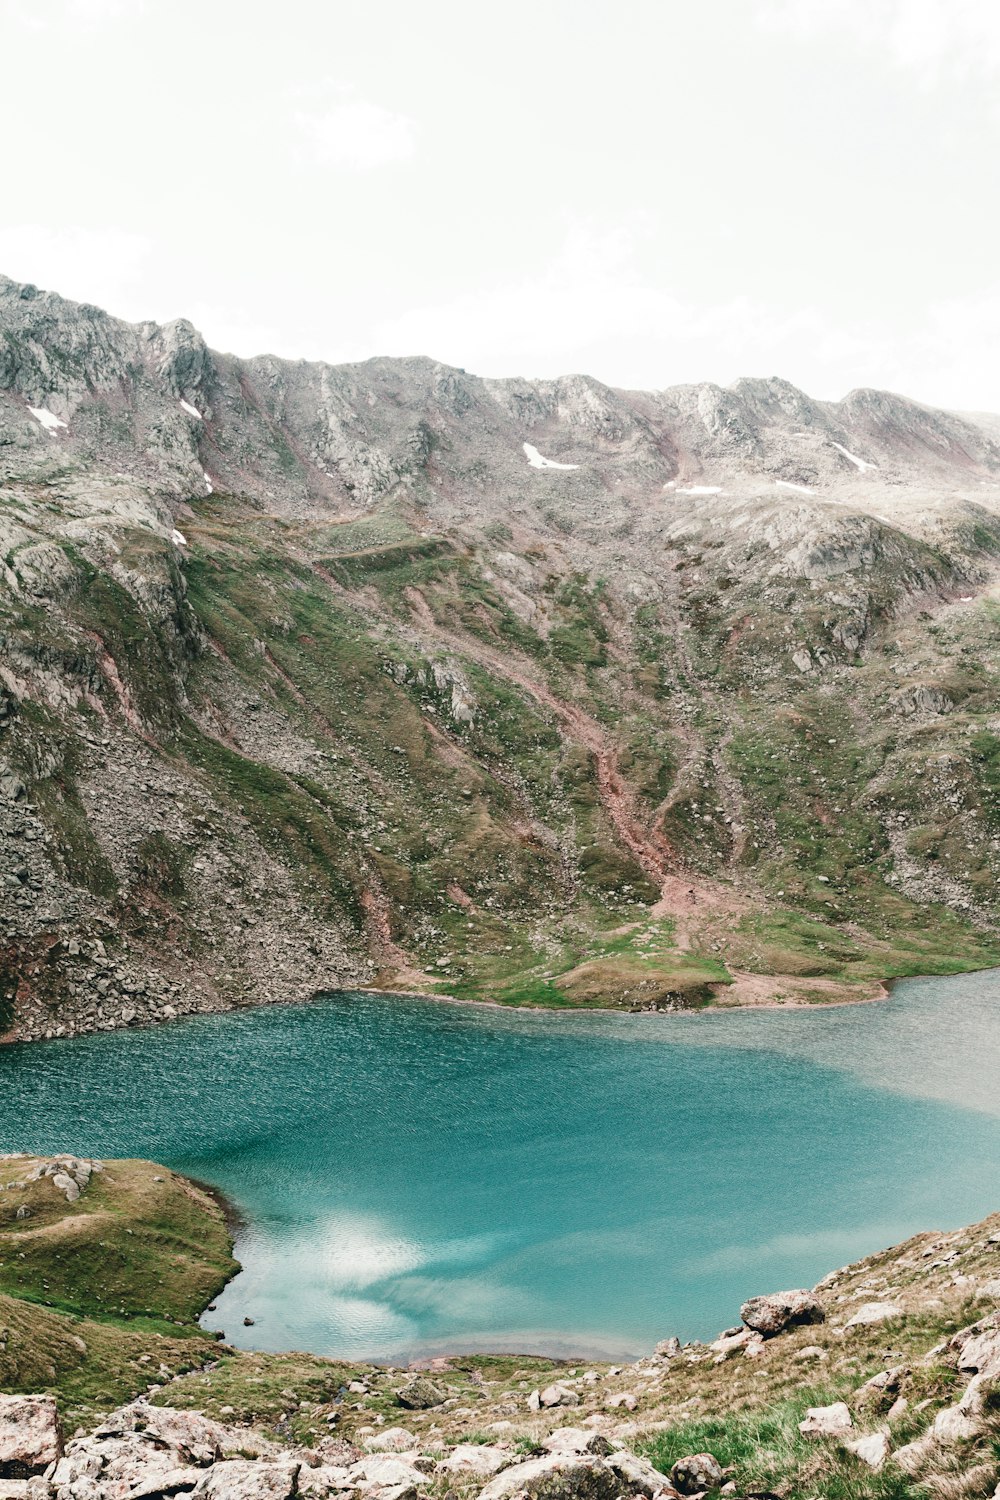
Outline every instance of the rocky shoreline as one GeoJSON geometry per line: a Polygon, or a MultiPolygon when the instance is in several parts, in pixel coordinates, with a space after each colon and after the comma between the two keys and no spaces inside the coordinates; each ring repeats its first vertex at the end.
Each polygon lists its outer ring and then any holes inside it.
{"type": "Polygon", "coordinates": [[[228,1276],[220,1206],[187,1181],[151,1164],[21,1155],[0,1158],[0,1288],[21,1247],[51,1246],[19,1297],[0,1291],[0,1500],[336,1500],[687,1500],[693,1496],[836,1500],[989,1500],[1000,1487],[1000,1214],[963,1230],[926,1234],[828,1274],[815,1287],[750,1297],[741,1307],[739,1321],[707,1343],[666,1338],[651,1353],[623,1365],[546,1360],[535,1356],[452,1356],[406,1368],[238,1351],[208,1338],[193,1322],[206,1294],[228,1276]],[[102,1266],[121,1263],[106,1241],[113,1220],[142,1283],[95,1281],[79,1292],[113,1299],[119,1317],[58,1313],[50,1289],[67,1238],[100,1237],[102,1266]],[[151,1327],[148,1297],[181,1271],[177,1248],[213,1240],[218,1256],[185,1314],[151,1327]],[[90,1393],[82,1403],[81,1369],[93,1360],[90,1393]],[[134,1329],[127,1315],[130,1297],[141,1319],[134,1329]],[[164,1253],[163,1222],[175,1225],[164,1253]]]}

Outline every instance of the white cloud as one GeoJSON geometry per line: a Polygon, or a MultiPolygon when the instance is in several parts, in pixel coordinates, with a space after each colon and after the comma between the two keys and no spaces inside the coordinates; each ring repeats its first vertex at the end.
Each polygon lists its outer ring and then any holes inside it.
{"type": "Polygon", "coordinates": [[[865,47],[885,53],[894,66],[915,73],[927,85],[945,78],[988,76],[1000,71],[1000,9],[995,0],[765,0],[758,10],[758,20],[767,28],[807,38],[833,32],[847,33],[865,47]]]}
{"type": "Polygon", "coordinates": [[[558,255],[531,278],[466,293],[444,303],[412,309],[375,327],[371,344],[389,354],[431,353],[488,374],[552,374],[599,368],[590,357],[594,349],[611,342],[645,346],[647,366],[650,350],[656,346],[663,379],[703,378],[706,356],[718,366],[740,360],[749,347],[762,357],[776,357],[798,337],[828,334],[810,310],[778,314],[739,296],[715,305],[697,305],[664,288],[645,283],[633,269],[631,238],[621,230],[596,235],[586,226],[575,229],[558,255]],[[683,370],[683,351],[697,351],[693,369],[683,370]]]}
{"type": "Polygon", "coordinates": [[[97,230],[78,226],[58,229],[36,224],[23,224],[0,229],[0,272],[16,280],[33,283],[43,289],[54,290],[71,299],[95,303],[121,316],[141,316],[135,305],[136,288],[150,251],[150,242],[142,235],[118,229],[97,230]]]}
{"type": "Polygon", "coordinates": [[[595,236],[583,227],[572,235],[560,254],[533,276],[406,311],[375,326],[365,345],[391,355],[425,354],[492,376],[520,374],[549,377],[574,371],[597,374],[608,383],[658,389],[673,383],[708,380],[726,383],[742,375],[781,374],[820,398],[837,398],[859,385],[886,387],[931,403],[967,409],[1000,409],[1000,378],[995,353],[1000,337],[1000,287],[982,296],[928,304],[905,333],[890,325],[841,317],[835,308],[777,307],[740,295],[715,303],[698,302],[646,281],[636,272],[629,237],[621,232],[595,236]]]}
{"type": "Polygon", "coordinates": [[[357,96],[352,87],[340,84],[332,92],[332,98],[312,108],[296,110],[292,119],[299,132],[302,155],[307,163],[334,167],[345,171],[362,172],[412,158],[416,150],[416,124],[409,117],[357,96]]]}
{"type": "Polygon", "coordinates": [[[42,7],[37,0],[0,0],[0,14],[33,30],[56,31],[68,28],[84,28],[122,19],[136,19],[143,15],[146,9],[147,0],[50,0],[42,7]]]}

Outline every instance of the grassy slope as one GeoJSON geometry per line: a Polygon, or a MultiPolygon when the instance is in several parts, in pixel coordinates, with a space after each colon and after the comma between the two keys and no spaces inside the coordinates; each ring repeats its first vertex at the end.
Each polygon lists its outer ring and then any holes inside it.
{"type": "MultiPolygon", "coordinates": [[[[725,1004],[733,970],[781,976],[795,999],[860,998],[890,976],[963,970],[1000,963],[995,917],[1000,888],[1000,624],[990,602],[931,621],[907,615],[903,597],[870,590],[871,642],[854,657],[832,644],[823,593],[789,582],[774,600],[760,580],[721,578],[711,556],[677,545],[677,596],[627,606],[600,575],[568,571],[556,548],[532,547],[548,624],[543,632],[514,613],[488,571],[489,554],[450,537],[423,537],[393,508],[346,526],[265,517],[222,495],[196,502],[183,590],[155,540],[136,533],[122,562],[153,579],[167,615],[154,628],[127,590],[70,550],[71,579],[55,610],[12,600],[8,625],[54,659],[79,662],[81,642],[59,623],[100,635],[159,754],[216,804],[242,815],[269,850],[285,862],[307,908],[350,929],[358,949],[376,947],[380,981],[510,1004],[576,1005],[725,1004]],[[610,816],[592,741],[612,752],[637,820],[660,844],[681,876],[718,882],[726,910],[699,916],[684,934],[648,917],[658,886],[624,844],[610,816]],[[911,680],[942,688],[954,709],[912,727],[896,701],[911,680]],[[458,671],[477,703],[473,720],[456,719],[444,668],[458,671]],[[822,677],[788,667],[794,644],[829,655],[822,677]],[[926,886],[921,901],[903,893],[899,861],[909,864],[926,886]],[[370,929],[373,895],[388,928],[376,942],[370,929]],[[254,736],[248,703],[268,729],[254,736]]],[[[53,833],[52,858],[67,876],[102,897],[134,937],[205,959],[184,880],[193,849],[165,841],[136,851],[134,884],[120,889],[76,792],[74,744],[51,709],[24,703],[10,749],[53,833]]]]}
{"type": "MultiPolygon", "coordinates": [[[[109,1405],[143,1388],[161,1366],[173,1371],[204,1363],[214,1345],[195,1325],[199,1313],[238,1268],[221,1209],[207,1193],[165,1169],[140,1161],[113,1161],[96,1174],[76,1204],[68,1204],[48,1178],[0,1194],[0,1387],[7,1389],[57,1389],[72,1406],[109,1405]]],[[[23,1161],[0,1161],[0,1184],[24,1176],[23,1161]]]]}

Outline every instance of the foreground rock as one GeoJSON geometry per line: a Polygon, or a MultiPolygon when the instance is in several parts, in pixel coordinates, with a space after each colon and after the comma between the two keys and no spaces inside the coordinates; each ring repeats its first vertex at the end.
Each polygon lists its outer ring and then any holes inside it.
{"type": "Polygon", "coordinates": [[[703,1452],[682,1458],[675,1463],[671,1471],[671,1480],[678,1491],[685,1496],[698,1494],[718,1487],[722,1481],[722,1467],[712,1454],[703,1452]]]}
{"type": "Polygon", "coordinates": [[[798,1424],[799,1430],[803,1435],[813,1437],[839,1437],[850,1431],[853,1426],[853,1420],[848,1406],[842,1401],[823,1407],[809,1408],[804,1419],[798,1424]]]}
{"type": "Polygon", "coordinates": [[[669,1496],[671,1492],[664,1475],[644,1460],[629,1452],[619,1451],[604,1459],[595,1455],[559,1453],[517,1464],[503,1471],[480,1492],[479,1500],[510,1500],[516,1496],[527,1496],[531,1500],[618,1500],[622,1496],[669,1496]]]}
{"type": "Polygon", "coordinates": [[[62,1435],[55,1400],[46,1396],[24,1395],[0,1395],[0,1477],[21,1478],[42,1472],[62,1454],[62,1435]]]}
{"type": "MultiPolygon", "coordinates": [[[[31,1480],[32,1490],[15,1489],[28,1500],[257,1500],[413,1500],[452,1485],[469,1494],[481,1486],[480,1500],[619,1500],[633,1496],[667,1500],[680,1493],[653,1464],[592,1430],[565,1428],[549,1435],[549,1453],[525,1461],[512,1446],[460,1442],[443,1458],[419,1452],[420,1440],[405,1429],[389,1429],[372,1440],[384,1450],[364,1454],[342,1439],[326,1438],[313,1450],[282,1447],[246,1427],[228,1427],[196,1412],[153,1406],[142,1398],[114,1412],[90,1434],[74,1437],[63,1452],[54,1402],[46,1397],[4,1397],[0,1407],[1,1475],[31,1480]]],[[[708,1454],[688,1462],[691,1475],[722,1474],[708,1454]]]]}

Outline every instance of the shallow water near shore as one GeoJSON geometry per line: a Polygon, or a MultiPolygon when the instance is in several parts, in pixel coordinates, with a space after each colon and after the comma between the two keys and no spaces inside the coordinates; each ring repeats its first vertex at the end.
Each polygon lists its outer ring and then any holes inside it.
{"type": "Polygon", "coordinates": [[[831,1009],[634,1016],[509,1011],[367,995],[335,995],[307,1007],[273,1008],[189,1020],[166,1027],[0,1049],[0,1148],[153,1158],[220,1188],[243,1216],[235,1250],[244,1267],[203,1321],[240,1346],[394,1360],[445,1350],[497,1349],[614,1357],[641,1352],[666,1335],[708,1337],[737,1320],[740,1301],[753,1293],[812,1282],[833,1267],[926,1228],[955,1226],[1000,1208],[1000,970],[957,977],[901,982],[883,1004],[831,1009]]]}

